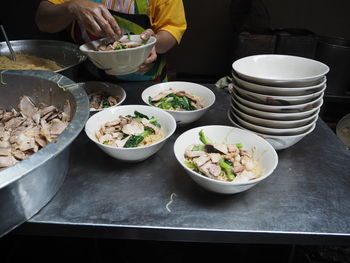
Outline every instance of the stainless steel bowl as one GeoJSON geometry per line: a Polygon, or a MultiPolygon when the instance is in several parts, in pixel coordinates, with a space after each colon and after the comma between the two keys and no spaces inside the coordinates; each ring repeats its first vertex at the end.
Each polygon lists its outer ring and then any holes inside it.
{"type": "MultiPolygon", "coordinates": [[[[10,42],[15,53],[27,54],[43,58],[52,60],[59,64],[63,68],[54,72],[59,73],[73,80],[77,81],[77,75],[79,66],[85,61],[87,57],[80,51],[78,46],[72,43],[62,41],[50,40],[16,40],[10,42]]],[[[6,42],[0,42],[0,55],[10,56],[10,52],[7,46],[6,42]]]]}
{"type": "Polygon", "coordinates": [[[71,143],[78,135],[84,126],[89,114],[89,102],[86,93],[79,85],[67,78],[59,74],[48,71],[0,71],[0,108],[4,108],[8,110],[12,108],[17,108],[20,96],[27,95],[36,103],[43,102],[50,105],[54,105],[63,110],[64,103],[69,100],[72,110],[72,118],[70,123],[57,139],[26,159],[6,169],[0,171],[0,237],[27,220],[35,214],[51,199],[61,186],[68,170],[69,162],[69,147],[71,143]]]}

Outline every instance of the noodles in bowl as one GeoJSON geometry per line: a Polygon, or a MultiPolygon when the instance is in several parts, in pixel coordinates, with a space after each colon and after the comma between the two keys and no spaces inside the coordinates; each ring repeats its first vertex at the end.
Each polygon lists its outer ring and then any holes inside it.
{"type": "Polygon", "coordinates": [[[35,56],[24,54],[16,54],[16,61],[12,61],[9,57],[5,56],[0,56],[0,70],[43,70],[56,71],[61,69],[63,68],[56,63],[56,62],[49,59],[46,59],[35,56]]]}
{"type": "Polygon", "coordinates": [[[85,132],[90,139],[107,154],[116,159],[127,162],[137,162],[145,160],[160,150],[169,137],[175,132],[176,126],[175,119],[168,113],[161,109],[155,107],[140,105],[125,105],[123,106],[111,107],[97,113],[90,117],[85,126],[85,132]]]}

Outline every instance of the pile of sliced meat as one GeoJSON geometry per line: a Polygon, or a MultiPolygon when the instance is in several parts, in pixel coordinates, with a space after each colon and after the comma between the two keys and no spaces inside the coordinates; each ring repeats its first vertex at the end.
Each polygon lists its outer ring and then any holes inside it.
{"type": "MultiPolygon", "coordinates": [[[[152,103],[153,104],[157,102],[171,94],[173,94],[180,97],[187,97],[191,102],[191,106],[192,106],[197,109],[205,108],[204,107],[204,105],[202,103],[200,98],[189,93],[185,91],[181,90],[175,90],[171,88],[168,89],[163,91],[162,91],[158,94],[155,96],[150,98],[150,99],[152,103]]],[[[174,99],[172,97],[168,97],[170,98],[166,101],[169,102],[174,99]]]]}
{"type": "Polygon", "coordinates": [[[88,94],[89,99],[90,103],[90,108],[93,109],[101,109],[116,105],[118,102],[119,98],[115,96],[111,96],[106,93],[101,91],[96,91],[98,92],[93,92],[88,94]]]}
{"type": "Polygon", "coordinates": [[[18,110],[14,109],[8,111],[0,109],[0,170],[9,167],[26,158],[51,142],[66,128],[70,120],[71,112],[69,101],[67,101],[64,107],[64,112],[60,111],[54,106],[48,106],[44,104],[41,104],[37,106],[26,96],[20,98],[18,110]]]}
{"type": "Polygon", "coordinates": [[[100,51],[103,51],[118,50],[132,48],[137,47],[142,45],[142,43],[125,39],[121,39],[123,40],[117,40],[113,42],[105,43],[99,45],[97,49],[100,51]]]}
{"type": "Polygon", "coordinates": [[[257,178],[258,175],[254,172],[255,168],[255,164],[252,155],[244,149],[240,149],[234,144],[227,144],[215,143],[213,144],[206,144],[204,150],[193,150],[196,145],[194,143],[186,148],[185,155],[186,159],[192,161],[200,172],[206,176],[213,179],[227,181],[226,177],[222,175],[222,170],[218,162],[223,158],[229,161],[233,164],[232,171],[236,177],[232,181],[238,183],[247,182],[250,180],[257,178]]]}

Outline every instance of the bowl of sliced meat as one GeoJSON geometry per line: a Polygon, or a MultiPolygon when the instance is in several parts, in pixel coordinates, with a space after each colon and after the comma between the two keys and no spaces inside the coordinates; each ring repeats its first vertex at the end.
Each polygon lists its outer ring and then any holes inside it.
{"type": "Polygon", "coordinates": [[[122,104],[126,98],[126,94],[125,90],[118,85],[114,83],[105,82],[101,81],[89,81],[78,83],[78,85],[82,87],[86,92],[88,96],[90,105],[90,113],[91,115],[99,111],[104,110],[108,108],[115,107],[122,104]]]}
{"type": "Polygon", "coordinates": [[[140,162],[150,157],[161,149],[164,144],[174,132],[176,128],[176,123],[173,117],[168,113],[156,108],[144,105],[124,105],[113,108],[109,108],[99,112],[90,117],[86,123],[85,127],[85,131],[90,140],[94,142],[99,147],[107,154],[116,159],[126,162],[140,162]]]}
{"type": "Polygon", "coordinates": [[[156,42],[156,38],[152,36],[146,41],[141,40],[140,35],[124,35],[121,39],[114,41],[105,38],[86,43],[80,46],[80,50],[86,55],[96,67],[103,70],[110,75],[124,75],[136,72],[149,55],[156,42]]]}
{"type": "Polygon", "coordinates": [[[208,88],[202,85],[190,82],[180,81],[171,81],[153,85],[145,89],[142,94],[142,100],[148,105],[162,109],[170,113],[175,119],[178,126],[184,126],[200,119],[209,109],[215,103],[215,94],[208,88]]]}
{"type": "Polygon", "coordinates": [[[278,162],[278,156],[274,148],[264,139],[249,131],[229,126],[212,125],[193,128],[180,135],[175,142],[174,147],[174,152],[177,160],[191,178],[202,187],[210,191],[223,194],[232,194],[241,192],[251,188],[271,175],[277,166],[278,162]]]}

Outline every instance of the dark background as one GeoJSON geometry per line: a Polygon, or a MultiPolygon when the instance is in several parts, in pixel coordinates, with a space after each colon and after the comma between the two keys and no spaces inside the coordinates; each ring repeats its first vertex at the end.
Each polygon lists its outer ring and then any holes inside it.
{"type": "MultiPolygon", "coordinates": [[[[241,0],[184,0],[188,28],[180,45],[168,53],[169,75],[171,80],[183,80],[214,83],[220,78],[230,74],[232,61],[244,55],[263,53],[270,49],[276,53],[276,46],[259,46],[267,49],[257,50],[250,37],[258,36],[259,41],[268,39],[275,34],[277,29],[297,29],[308,33],[301,36],[296,34],[293,39],[295,44],[279,52],[287,54],[305,52],[304,55],[312,58],[316,56],[320,37],[328,37],[333,41],[340,39],[343,46],[349,45],[341,50],[346,58],[350,52],[350,31],[350,0],[344,0],[263,0],[259,1],[241,0]],[[249,32],[247,42],[239,42],[240,32],[249,32]]],[[[140,241],[106,240],[19,236],[11,233],[0,240],[1,262],[11,262],[29,260],[48,262],[44,251],[54,255],[60,262],[70,259],[97,262],[139,262],[145,260],[173,262],[198,261],[220,261],[229,258],[229,261],[246,262],[350,262],[349,252],[347,247],[275,245],[192,244],[184,243],[140,241]]],[[[66,34],[51,34],[40,32],[33,21],[38,0],[1,0],[0,17],[10,40],[31,39],[52,39],[69,41],[66,34]]],[[[321,116],[333,130],[341,117],[350,112],[350,67],[341,69],[340,74],[331,76],[331,71],[336,72],[338,64],[347,64],[340,59],[332,63],[328,81],[327,93],[321,116]]],[[[326,55],[332,56],[331,49],[326,55]]],[[[4,40],[0,35],[0,41],[4,40]]]]}

